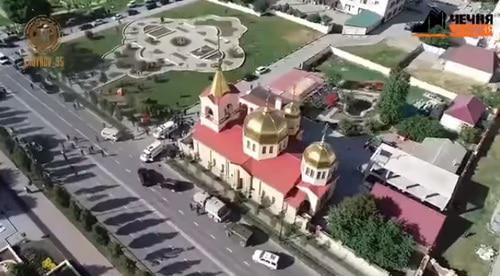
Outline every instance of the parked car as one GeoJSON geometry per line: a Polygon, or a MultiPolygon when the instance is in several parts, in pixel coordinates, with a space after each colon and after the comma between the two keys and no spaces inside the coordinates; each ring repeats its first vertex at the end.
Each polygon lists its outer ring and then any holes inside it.
{"type": "Polygon", "coordinates": [[[131,1],[127,4],[127,7],[132,8],[137,7],[138,5],[137,1],[133,0],[131,1]]]}
{"type": "Polygon", "coordinates": [[[120,20],[124,18],[124,16],[120,14],[117,14],[111,18],[116,21],[120,20]]]}
{"type": "Polygon", "coordinates": [[[107,22],[102,19],[97,19],[93,22],[93,26],[95,27],[106,23],[107,22]]]}
{"type": "Polygon", "coordinates": [[[84,30],[88,30],[93,28],[94,26],[94,25],[90,23],[85,23],[87,24],[84,24],[79,27],[79,29],[83,31],[84,30]]]}
{"type": "Polygon", "coordinates": [[[151,10],[156,8],[158,7],[156,3],[157,2],[151,2],[147,4],[146,3],[146,8],[147,10],[151,10]]]}
{"type": "Polygon", "coordinates": [[[252,256],[252,260],[257,263],[261,264],[275,271],[278,267],[279,259],[279,255],[273,253],[268,251],[260,250],[255,250],[254,254],[252,256]]]}
{"type": "Polygon", "coordinates": [[[260,66],[256,68],[255,73],[257,75],[261,75],[266,73],[270,71],[271,70],[267,67],[264,66],[260,66]]]}
{"type": "Polygon", "coordinates": [[[0,53],[0,64],[3,65],[10,64],[11,62],[9,58],[5,55],[2,53],[0,53]]]}
{"type": "Polygon", "coordinates": [[[137,172],[138,174],[139,180],[142,186],[149,187],[154,185],[155,184],[153,180],[152,182],[150,171],[147,169],[142,167],[140,168],[139,168],[137,172]]]}
{"type": "Polygon", "coordinates": [[[170,3],[170,0],[161,0],[159,1],[161,5],[166,5],[170,3]]]}
{"type": "Polygon", "coordinates": [[[134,9],[128,9],[127,11],[129,16],[133,16],[139,14],[139,11],[134,9]]]}
{"type": "Polygon", "coordinates": [[[0,87],[0,99],[2,99],[6,98],[7,94],[7,91],[5,87],[1,86],[0,87]]]}

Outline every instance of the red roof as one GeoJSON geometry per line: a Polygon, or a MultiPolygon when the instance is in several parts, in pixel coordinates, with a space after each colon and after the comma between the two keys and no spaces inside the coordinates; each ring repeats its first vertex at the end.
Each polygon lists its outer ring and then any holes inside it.
{"type": "Polygon", "coordinates": [[[486,49],[465,44],[459,47],[453,47],[448,49],[442,56],[442,58],[451,61],[473,68],[486,72],[490,73],[494,73],[497,67],[497,57],[495,52],[491,50],[486,49]]]}
{"type": "MultiPolygon", "coordinates": [[[[274,93],[280,95],[285,92],[293,90],[293,86],[298,84],[305,79],[310,79],[314,87],[320,86],[324,84],[324,81],[318,74],[310,72],[297,69],[291,69],[291,70],[272,81],[269,85],[269,89],[274,93]]],[[[296,88],[300,89],[299,87],[296,88]]],[[[296,92],[300,93],[299,91],[296,92]]]]}
{"type": "Polygon", "coordinates": [[[240,165],[253,176],[270,185],[283,194],[287,194],[300,180],[300,169],[301,155],[296,153],[286,152],[282,152],[279,157],[257,161],[243,153],[242,144],[242,129],[241,125],[236,124],[225,129],[218,133],[198,123],[194,128],[193,139],[197,140],[201,143],[209,147],[229,160],[233,163],[240,165]]]}
{"type": "Polygon", "coordinates": [[[302,191],[296,188],[293,188],[288,195],[288,196],[285,200],[289,205],[297,209],[298,208],[299,208],[303,201],[307,200],[307,195],[302,191]]]}
{"type": "Polygon", "coordinates": [[[482,116],[486,110],[486,107],[477,97],[464,95],[459,95],[454,99],[453,104],[444,112],[447,114],[461,120],[461,121],[466,122],[472,125],[476,124],[482,116]]]}
{"type": "Polygon", "coordinates": [[[383,214],[389,217],[396,218],[401,221],[407,226],[407,230],[415,239],[419,243],[430,248],[434,246],[447,216],[426,206],[421,203],[402,194],[390,188],[379,183],[375,183],[370,193],[378,200],[378,206],[380,207],[383,214]]]}
{"type": "Polygon", "coordinates": [[[298,186],[307,188],[308,189],[315,194],[318,198],[322,198],[328,190],[330,186],[328,185],[321,186],[317,185],[313,185],[302,181],[298,184],[298,186]]]}

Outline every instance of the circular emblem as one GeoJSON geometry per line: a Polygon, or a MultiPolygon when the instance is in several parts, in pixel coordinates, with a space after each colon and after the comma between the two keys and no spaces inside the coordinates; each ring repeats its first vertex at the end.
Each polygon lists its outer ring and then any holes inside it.
{"type": "Polygon", "coordinates": [[[44,54],[50,53],[55,51],[59,46],[60,31],[60,27],[58,23],[51,18],[44,16],[38,16],[31,19],[27,24],[25,28],[25,35],[27,39],[29,45],[35,53],[44,54]]]}

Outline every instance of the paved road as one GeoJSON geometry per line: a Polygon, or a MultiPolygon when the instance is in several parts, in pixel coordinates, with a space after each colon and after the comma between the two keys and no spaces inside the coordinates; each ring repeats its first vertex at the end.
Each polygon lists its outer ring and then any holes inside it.
{"type": "MultiPolygon", "coordinates": [[[[52,238],[56,238],[62,245],[79,263],[91,275],[119,276],[120,274],[109,262],[86,238],[71,222],[64,217],[64,216],[43,193],[34,193],[28,194],[23,190],[29,181],[1,151],[0,153],[0,160],[2,164],[2,170],[12,170],[11,178],[8,184],[13,191],[17,193],[28,208],[28,212],[42,222],[44,228],[49,230],[52,238]]],[[[0,113],[2,118],[4,114],[13,111],[2,109],[4,112],[0,113]]],[[[20,231],[31,231],[34,229],[20,229],[20,231]]],[[[41,239],[31,236],[28,237],[36,240],[41,239]]]]}
{"type": "MultiPolygon", "coordinates": [[[[204,275],[315,275],[315,273],[298,260],[294,260],[291,256],[284,256],[290,266],[276,272],[272,272],[251,262],[251,254],[255,248],[261,248],[282,253],[282,248],[269,240],[254,248],[242,248],[235,242],[225,237],[222,224],[217,224],[211,221],[205,216],[198,217],[189,210],[188,203],[192,197],[193,189],[178,193],[162,190],[157,187],[146,189],[137,182],[136,170],[141,165],[138,157],[143,148],[152,140],[148,137],[144,137],[140,140],[100,144],[110,156],[96,155],[81,157],[78,149],[67,153],[68,162],[59,154],[60,142],[67,134],[89,140],[78,143],[82,146],[89,146],[95,138],[102,126],[102,122],[85,111],[73,111],[71,105],[62,103],[56,95],[48,95],[39,89],[31,90],[28,79],[10,68],[4,68],[0,73],[0,81],[13,92],[8,99],[0,103],[5,108],[9,108],[10,116],[1,119],[1,125],[13,126],[24,135],[44,134],[52,145],[51,150],[56,156],[46,164],[54,173],[60,175],[69,191],[75,195],[103,221],[112,232],[152,269],[159,274],[170,275],[177,273],[193,275],[200,273],[204,275]],[[66,164],[71,163],[79,172],[79,176],[74,176],[66,164]],[[154,265],[154,260],[162,262],[154,265]]],[[[182,179],[179,175],[165,167],[155,164],[151,166],[162,172],[166,177],[182,179]]]]}

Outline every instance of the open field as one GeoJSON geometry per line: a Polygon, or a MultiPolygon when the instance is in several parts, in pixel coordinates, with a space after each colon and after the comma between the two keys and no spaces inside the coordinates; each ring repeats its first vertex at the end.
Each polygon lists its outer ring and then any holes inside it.
{"type": "Polygon", "coordinates": [[[420,67],[418,68],[408,68],[407,71],[413,76],[418,79],[429,83],[446,89],[452,92],[459,94],[470,94],[470,90],[472,86],[476,85],[480,85],[482,84],[466,77],[455,74],[449,72],[445,72],[441,70],[434,69],[427,67],[420,67]]]}
{"type": "Polygon", "coordinates": [[[381,41],[381,42],[371,45],[341,47],[341,49],[353,54],[361,57],[376,63],[387,67],[392,68],[399,64],[410,53],[404,50],[390,45],[386,41],[381,41]]]}

